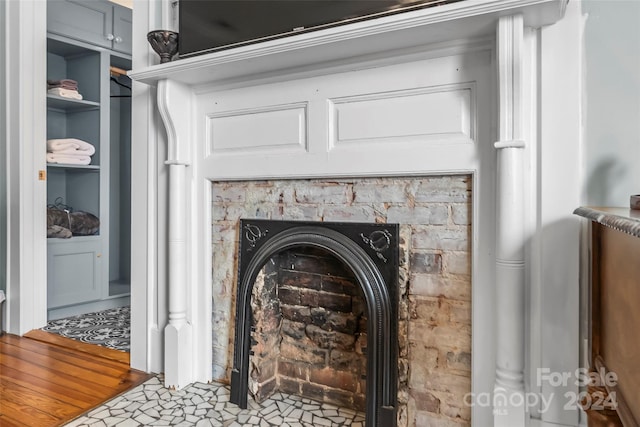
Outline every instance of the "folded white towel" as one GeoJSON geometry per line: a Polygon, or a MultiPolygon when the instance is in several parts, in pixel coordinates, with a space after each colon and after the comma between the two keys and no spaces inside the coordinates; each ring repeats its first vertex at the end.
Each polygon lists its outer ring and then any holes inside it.
{"type": "Polygon", "coordinates": [[[91,161],[90,156],[73,154],[68,154],[46,153],[46,159],[48,163],[66,164],[81,165],[89,165],[91,161]]]}
{"type": "Polygon", "coordinates": [[[53,139],[47,140],[47,151],[53,153],[79,154],[87,156],[92,156],[95,152],[95,147],[91,144],[82,140],[74,138],[64,138],[62,139],[53,139]]]}
{"type": "Polygon", "coordinates": [[[57,87],[56,88],[52,88],[47,91],[50,94],[56,95],[61,97],[79,100],[83,99],[82,95],[76,90],[68,89],[57,87]]]}

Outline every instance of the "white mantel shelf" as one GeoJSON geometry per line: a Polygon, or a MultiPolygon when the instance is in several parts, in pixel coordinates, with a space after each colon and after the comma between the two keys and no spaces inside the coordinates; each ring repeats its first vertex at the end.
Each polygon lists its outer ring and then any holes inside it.
{"type": "Polygon", "coordinates": [[[245,80],[251,80],[253,76],[265,77],[298,72],[352,62],[360,62],[363,57],[374,58],[378,55],[393,52],[409,51],[413,48],[456,40],[468,40],[495,34],[497,19],[502,16],[522,14],[525,26],[535,28],[555,23],[563,16],[568,0],[465,0],[459,2],[380,17],[330,28],[224,50],[131,71],[128,75],[134,80],[155,86],[159,80],[169,79],[191,86],[224,84],[245,80]]]}

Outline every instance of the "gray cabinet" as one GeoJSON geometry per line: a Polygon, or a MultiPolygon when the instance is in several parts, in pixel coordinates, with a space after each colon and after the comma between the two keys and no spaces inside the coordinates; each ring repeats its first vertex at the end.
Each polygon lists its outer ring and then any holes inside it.
{"type": "Polygon", "coordinates": [[[113,9],[113,32],[114,38],[112,46],[113,50],[129,54],[132,52],[132,14],[130,9],[121,6],[115,5],[113,9]]]}
{"type": "MultiPolygon", "coordinates": [[[[130,69],[131,61],[128,55],[64,36],[49,32],[47,43],[47,79],[58,80],[66,78],[76,80],[82,101],[47,94],[47,139],[78,138],[90,143],[97,149],[89,165],[76,165],[47,163],[47,205],[63,204],[75,211],[87,211],[100,219],[100,230],[92,236],[74,236],[68,239],[47,238],[47,261],[48,317],[52,319],[129,304],[130,282],[130,153],[131,103],[130,80],[125,76],[113,77],[110,72],[110,65],[122,69],[130,69]]],[[[85,2],[94,7],[100,2],[85,2]]],[[[56,1],[51,3],[73,3],[56,1]]]]}
{"type": "Polygon", "coordinates": [[[101,280],[102,272],[102,247],[101,240],[92,236],[86,237],[77,237],[72,240],[55,239],[49,241],[48,246],[48,305],[50,309],[75,305],[100,300],[102,296],[101,280]]]}
{"type": "Polygon", "coordinates": [[[47,32],[52,33],[116,51],[131,54],[131,39],[132,33],[131,28],[132,14],[130,9],[110,2],[106,0],[47,0],[47,32]]]}

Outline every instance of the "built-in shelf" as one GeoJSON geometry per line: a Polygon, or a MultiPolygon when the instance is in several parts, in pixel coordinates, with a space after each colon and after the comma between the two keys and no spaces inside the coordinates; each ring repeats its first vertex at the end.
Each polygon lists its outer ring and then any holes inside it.
{"type": "Polygon", "coordinates": [[[46,239],[50,243],[74,244],[85,242],[92,242],[100,240],[100,234],[85,236],[73,236],[69,238],[64,238],[50,237],[46,239]]]}
{"type": "MultiPolygon", "coordinates": [[[[78,91],[84,99],[75,99],[48,92],[44,81],[41,89],[46,95],[46,140],[77,139],[91,144],[96,150],[86,162],[73,162],[69,159],[59,158],[72,163],[46,163],[47,205],[68,207],[74,213],[84,212],[95,216],[99,221],[98,233],[91,235],[75,235],[67,239],[51,237],[47,241],[47,299],[48,317],[52,319],[127,305],[130,300],[126,289],[119,287],[117,296],[110,292],[109,281],[117,277],[129,277],[130,257],[130,194],[131,101],[116,96],[131,94],[129,90],[116,85],[110,78],[109,69],[112,64],[125,70],[131,68],[131,56],[126,46],[131,39],[131,10],[105,0],[85,1],[71,0],[56,0],[47,14],[47,80],[72,80],[77,82],[78,91]],[[105,39],[104,34],[120,35],[124,43],[105,39]],[[80,20],[84,25],[76,25],[80,20]]],[[[62,227],[75,229],[75,224],[62,222],[62,227]]],[[[120,83],[130,86],[129,80],[121,76],[120,83]]]]}
{"type": "Polygon", "coordinates": [[[52,168],[69,170],[73,171],[74,170],[80,170],[87,171],[85,170],[95,171],[99,171],[101,166],[97,165],[82,165],[64,164],[52,163],[48,163],[47,166],[48,168],[52,168]]]}
{"type": "Polygon", "coordinates": [[[57,95],[47,94],[47,106],[51,109],[55,109],[67,112],[79,111],[83,111],[94,110],[99,109],[100,105],[98,102],[91,101],[87,100],[80,100],[58,96],[57,95]]]}

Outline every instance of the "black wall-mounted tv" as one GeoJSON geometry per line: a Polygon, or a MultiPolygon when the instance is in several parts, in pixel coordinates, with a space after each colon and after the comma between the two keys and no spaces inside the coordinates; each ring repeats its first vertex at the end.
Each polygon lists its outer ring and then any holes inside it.
{"type": "Polygon", "coordinates": [[[364,19],[369,19],[386,14],[403,12],[411,9],[435,6],[461,0],[179,0],[179,56],[182,58],[285,36],[301,32],[310,31],[364,19]]]}

